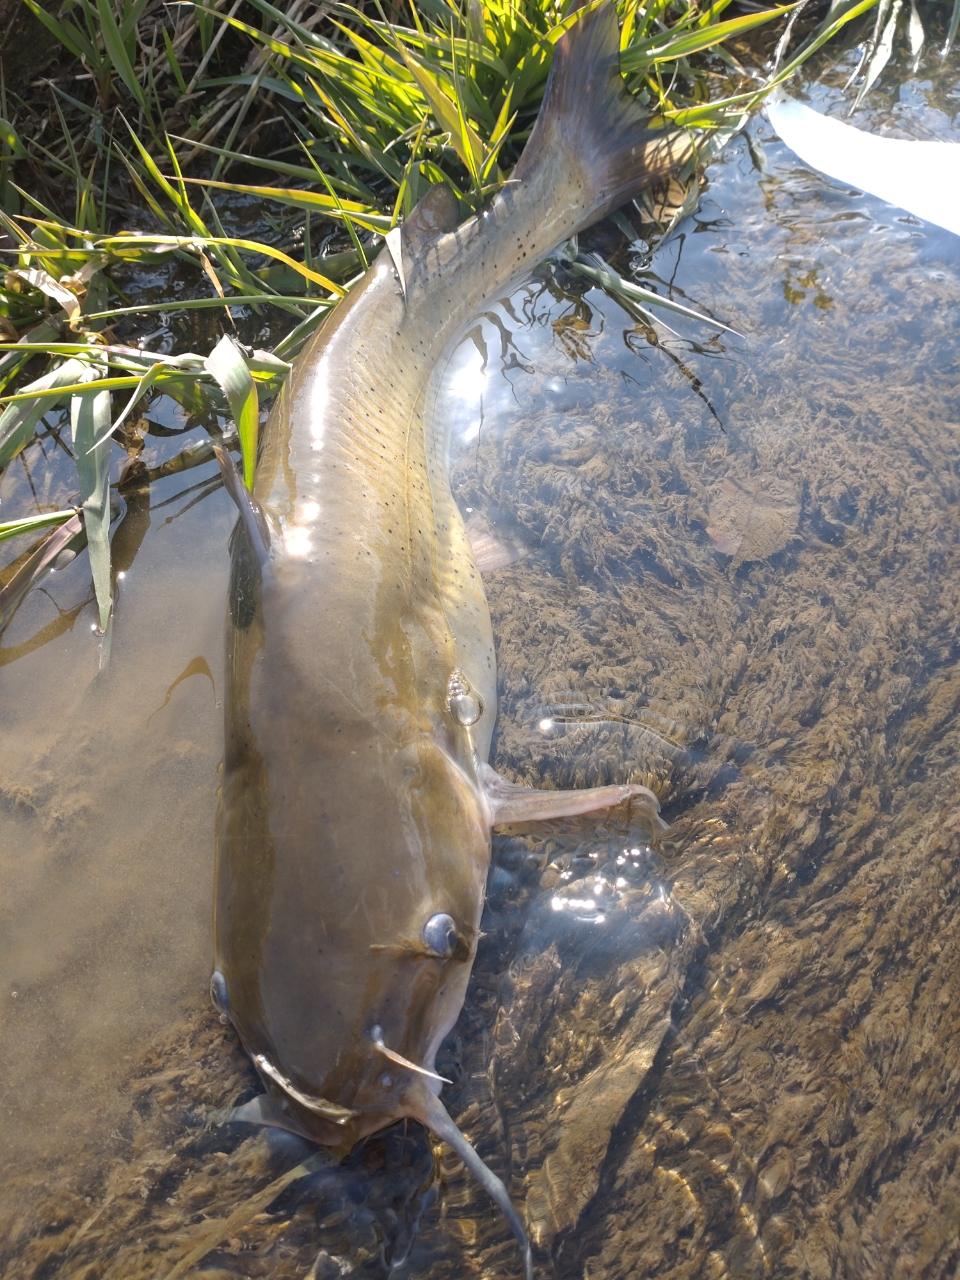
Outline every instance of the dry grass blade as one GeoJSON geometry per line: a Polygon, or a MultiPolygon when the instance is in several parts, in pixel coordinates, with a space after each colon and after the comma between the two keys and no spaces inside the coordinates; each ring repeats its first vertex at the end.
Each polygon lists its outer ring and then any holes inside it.
{"type": "Polygon", "coordinates": [[[199,1244],[189,1251],[165,1276],[163,1280],[181,1280],[220,1243],[242,1229],[259,1213],[266,1209],[289,1185],[326,1167],[330,1161],[327,1156],[315,1155],[276,1179],[260,1192],[244,1203],[226,1219],[213,1225],[207,1232],[199,1244]]]}

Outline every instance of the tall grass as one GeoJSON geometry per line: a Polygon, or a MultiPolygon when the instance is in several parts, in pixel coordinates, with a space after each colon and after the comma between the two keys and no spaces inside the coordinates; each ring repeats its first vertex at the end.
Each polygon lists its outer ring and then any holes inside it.
{"type": "MultiPolygon", "coordinates": [[[[433,184],[448,184],[467,215],[507,178],[537,115],[556,42],[576,18],[552,0],[416,0],[407,22],[376,7],[293,1],[283,10],[264,0],[163,5],[154,0],[67,0],[49,9],[24,0],[63,50],[37,101],[17,101],[0,84],[0,221],[7,266],[0,293],[0,470],[31,442],[51,411],[69,407],[77,476],[76,509],[32,513],[0,525],[0,537],[31,536],[55,522],[87,541],[102,631],[110,628],[110,443],[138,407],[160,393],[177,399],[201,428],[216,435],[228,417],[236,420],[246,482],[252,485],[261,397],[275,394],[300,346],[349,288],[388,234],[433,184]],[[229,332],[238,306],[285,318],[288,333],[269,350],[246,350],[226,332],[212,350],[159,355],[113,341],[113,328],[130,316],[155,310],[216,308],[229,332]],[[138,305],[115,282],[126,270],[172,262],[193,273],[192,296],[138,305]],[[260,201],[261,239],[230,233],[223,223],[225,198],[260,201]]],[[[799,6],[730,16],[728,0],[620,0],[621,67],[628,86],[656,123],[692,132],[701,163],[741,127],[751,109],[846,24],[878,5],[874,33],[896,16],[901,0],[839,0],[789,57],[784,39],[775,71],[764,78],[741,64],[743,36],[759,25],[784,22],[799,6]]],[[[579,269],[648,315],[658,296],[621,281],[602,261],[581,260],[579,269]]],[[[0,630],[22,595],[0,593],[0,630]]]]}

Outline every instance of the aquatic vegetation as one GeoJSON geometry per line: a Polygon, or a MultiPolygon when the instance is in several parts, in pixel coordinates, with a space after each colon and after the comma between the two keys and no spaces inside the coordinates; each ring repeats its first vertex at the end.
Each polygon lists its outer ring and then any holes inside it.
{"type": "MultiPolygon", "coordinates": [[[[508,350],[526,367],[500,371],[498,333],[488,326],[487,420],[460,477],[518,514],[531,551],[491,585],[506,706],[499,759],[509,772],[566,786],[629,758],[631,724],[591,725],[548,739],[536,757],[514,707],[585,703],[618,693],[631,721],[646,698],[679,727],[707,725],[753,749],[721,786],[680,788],[671,837],[656,853],[644,848],[645,833],[579,825],[536,841],[515,833],[498,842],[482,960],[468,1015],[437,1068],[457,1082],[450,1107],[535,1220],[564,1280],[650,1275],[952,1274],[956,1273],[958,917],[957,728],[956,282],[947,238],[825,184],[780,157],[759,183],[742,139],[729,163],[716,167],[676,282],[751,339],[714,358],[666,341],[703,378],[726,435],[662,348],[624,346],[635,325],[590,279],[544,269],[555,290],[508,350]],[[789,483],[801,506],[796,538],[766,559],[733,565],[710,537],[710,509],[727,475],[748,492],[759,476],[789,483]],[[599,1127],[564,1125],[584,1079],[603,1069],[611,1088],[596,1093],[599,1127]],[[578,363],[564,356],[553,320],[577,317],[578,363]],[[633,1052],[635,1092],[623,1110],[618,1064],[633,1052]],[[783,301],[786,273],[811,291],[805,306],[783,301]],[[836,301],[828,314],[812,303],[820,281],[836,301]],[[493,421],[497,389],[515,418],[493,421]],[[599,926],[582,902],[612,906],[599,926]]],[[[211,1127],[252,1085],[246,1063],[204,998],[163,1004],[158,1045],[140,1025],[118,1103],[97,1110],[102,1070],[81,1088],[75,1042],[109,959],[86,969],[72,944],[34,989],[35,1022],[14,1019],[29,992],[6,1005],[12,1102],[3,1224],[5,1272],[157,1277],[302,1156],[211,1127]],[[57,1152],[42,1149],[48,1116],[58,1123],[57,1152]]],[[[203,612],[203,589],[221,591],[226,520],[199,517],[188,525],[164,592],[154,586],[153,639],[129,609],[112,659],[121,690],[97,690],[112,730],[92,750],[88,708],[43,733],[43,756],[29,750],[30,732],[6,734],[2,845],[43,870],[7,924],[32,948],[49,900],[65,902],[58,946],[73,943],[73,920],[96,904],[90,943],[101,955],[113,933],[108,909],[162,918],[166,941],[128,933],[131,1004],[196,940],[153,881],[200,861],[219,749],[216,724],[170,780],[178,825],[190,817],[190,779],[206,797],[193,841],[161,825],[155,794],[164,756],[184,731],[174,713],[214,702],[207,679],[185,682],[143,735],[142,723],[202,645],[175,641],[170,605],[203,612]],[[82,822],[84,760],[120,786],[82,822]],[[138,824],[156,834],[140,867],[129,839],[131,799],[138,824]],[[63,887],[70,874],[99,886],[78,900],[63,887]],[[190,595],[192,570],[214,562],[190,595]]],[[[345,1194],[319,1174],[290,1190],[201,1264],[224,1275],[329,1274],[341,1258],[373,1280],[391,1201],[371,1203],[378,1154],[368,1149],[345,1194]]],[[[442,1213],[428,1208],[409,1270],[435,1280],[469,1272],[508,1276],[517,1259],[507,1232],[447,1155],[442,1213]]],[[[90,642],[7,666],[6,724],[25,725],[64,703],[42,692],[90,642]]],[[[182,328],[175,349],[206,353],[218,335],[182,328]]],[[[614,261],[609,226],[582,243],[614,261]]],[[[658,257],[660,279],[670,280],[676,240],[658,257]]],[[[192,892],[206,903],[208,868],[201,863],[192,892]]],[[[417,1157],[430,1177],[434,1155],[425,1142],[417,1157]]]]}
{"type": "MultiPolygon", "coordinates": [[[[6,95],[1,103],[0,214],[10,266],[0,288],[0,469],[9,462],[59,406],[69,405],[79,483],[102,631],[109,627],[109,442],[137,407],[160,393],[176,398],[205,430],[218,434],[225,416],[238,416],[246,482],[253,478],[260,396],[274,393],[289,361],[395,226],[432,184],[447,183],[466,214],[496,189],[516,158],[538,108],[555,43],[572,19],[550,0],[430,0],[412,9],[410,24],[344,5],[310,11],[296,3],[285,12],[256,0],[261,26],[200,5],[158,9],[144,0],[76,0],[55,10],[25,1],[63,48],[66,67],[83,65],[95,94],[86,100],[49,79],[44,112],[6,95]],[[268,349],[248,354],[228,339],[210,354],[151,355],[114,344],[110,333],[130,317],[213,308],[228,331],[240,315],[273,316],[270,330],[294,326],[268,349]],[[188,295],[147,302],[125,296],[116,281],[174,262],[192,269],[188,295]],[[271,240],[227,234],[223,197],[280,209],[271,240]],[[227,171],[267,169],[270,185],[225,180],[227,171]],[[62,213],[64,187],[74,197],[71,215],[62,213]],[[48,358],[46,373],[35,373],[41,354],[48,358]],[[268,131],[282,146],[262,146],[268,131]]],[[[729,17],[726,2],[702,8],[697,0],[624,0],[620,62],[628,83],[655,120],[694,132],[699,152],[680,175],[679,218],[696,196],[695,170],[729,139],[765,94],[875,0],[864,0],[831,13],[793,57],[765,80],[755,80],[727,47],[789,8],[729,17]]],[[[573,269],[606,272],[604,280],[649,316],[648,308],[678,305],[618,277],[603,264],[582,261],[573,269]]],[[[28,535],[39,527],[26,516],[18,532],[28,535]]]]}

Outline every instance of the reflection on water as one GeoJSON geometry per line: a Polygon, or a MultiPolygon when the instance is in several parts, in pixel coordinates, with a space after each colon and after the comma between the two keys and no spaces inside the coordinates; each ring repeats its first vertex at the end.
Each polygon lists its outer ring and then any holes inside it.
{"type": "MultiPolygon", "coordinates": [[[[951,1276],[957,1271],[960,828],[954,797],[960,784],[960,344],[955,238],[807,172],[759,124],[770,173],[758,173],[742,138],[712,170],[699,210],[653,258],[657,274],[745,337],[679,323],[685,337],[645,330],[601,292],[551,264],[477,322],[449,369],[443,412],[455,421],[451,476],[464,513],[518,551],[487,579],[502,683],[495,766],[517,780],[575,787],[630,778],[657,787],[672,827],[654,849],[623,812],[497,836],[481,950],[464,1013],[437,1061],[454,1115],[523,1207],[544,1277],[951,1276]]],[[[85,556],[78,557],[27,598],[3,638],[0,845],[3,869],[4,1274],[28,1276],[160,1276],[255,1192],[310,1153],[301,1142],[221,1124],[227,1107],[253,1094],[252,1072],[207,1002],[212,827],[220,745],[221,631],[231,513],[209,467],[130,492],[114,536],[122,577],[111,665],[99,679],[85,556]]],[[[419,1130],[396,1128],[335,1169],[322,1162],[252,1220],[225,1226],[203,1266],[219,1276],[431,1276],[516,1276],[520,1259],[508,1229],[446,1151],[431,1187],[431,1149],[419,1130]]],[[[34,489],[53,504],[71,496],[50,437],[3,480],[5,510],[34,489]]],[[[873,120],[907,127],[922,96],[921,126],[949,136],[944,90],[914,82],[873,120]]],[[[175,437],[149,434],[141,465],[155,470],[179,448],[175,437]]],[[[590,244],[627,270],[631,250],[602,226],[590,244]]]]}

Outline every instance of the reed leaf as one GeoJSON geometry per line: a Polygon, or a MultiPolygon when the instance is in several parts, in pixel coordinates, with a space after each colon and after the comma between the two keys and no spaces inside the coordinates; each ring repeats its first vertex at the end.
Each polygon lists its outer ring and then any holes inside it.
{"type": "Polygon", "coordinates": [[[48,527],[62,524],[76,515],[75,508],[68,508],[63,510],[42,514],[8,522],[0,523],[0,542],[8,539],[37,531],[48,527]]]}
{"type": "Polygon", "coordinates": [[[99,631],[106,635],[110,626],[112,607],[109,534],[110,518],[109,485],[110,444],[108,438],[110,427],[110,396],[96,377],[96,365],[87,370],[91,386],[71,395],[71,428],[92,574],[99,614],[99,631]]]}
{"type": "Polygon", "coordinates": [[[259,403],[255,382],[240,351],[232,339],[224,335],[205,362],[205,367],[217,382],[225,395],[238,432],[243,459],[244,481],[248,490],[252,490],[255,471],[259,425],[259,403]]]}

